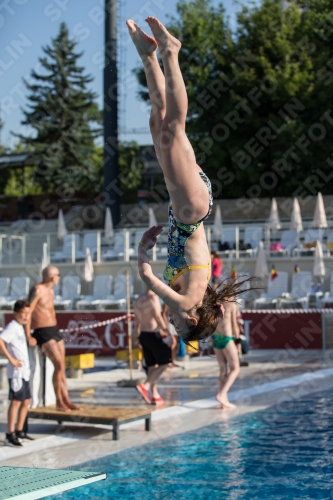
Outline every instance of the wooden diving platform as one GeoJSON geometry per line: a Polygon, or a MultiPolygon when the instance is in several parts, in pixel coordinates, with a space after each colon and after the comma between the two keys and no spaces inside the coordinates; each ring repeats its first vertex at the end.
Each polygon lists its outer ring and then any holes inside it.
{"type": "Polygon", "coordinates": [[[33,500],[43,498],[94,482],[106,479],[107,475],[105,472],[98,473],[94,472],[66,470],[32,468],[4,466],[0,468],[0,500],[33,500]]]}
{"type": "Polygon", "coordinates": [[[50,406],[33,408],[28,410],[28,418],[55,420],[60,424],[64,422],[72,422],[87,424],[102,424],[112,426],[112,430],[113,440],[119,440],[119,425],[143,419],[145,420],[145,431],[151,431],[151,414],[152,410],[148,409],[143,409],[123,407],[98,406],[94,405],[81,405],[82,410],[73,410],[70,412],[65,412],[57,410],[54,404],[50,406]]]}

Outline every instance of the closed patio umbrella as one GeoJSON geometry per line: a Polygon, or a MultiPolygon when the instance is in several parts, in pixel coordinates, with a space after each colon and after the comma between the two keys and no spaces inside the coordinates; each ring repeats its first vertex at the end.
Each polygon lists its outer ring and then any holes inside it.
{"type": "Polygon", "coordinates": [[[291,217],[290,226],[290,230],[296,231],[298,232],[303,230],[302,218],[301,215],[300,206],[297,198],[295,197],[293,201],[293,207],[291,217]]]}
{"type": "Polygon", "coordinates": [[[313,223],[312,223],[314,227],[319,228],[327,228],[328,226],[327,221],[324,204],[322,195],[319,191],[317,198],[314,216],[313,223]]]}
{"type": "Polygon", "coordinates": [[[158,225],[157,222],[153,209],[150,207],[148,212],[149,218],[149,228],[153,226],[157,226],[158,225]]]}
{"type": "Polygon", "coordinates": [[[214,235],[220,238],[222,235],[222,223],[221,210],[219,205],[216,206],[216,207],[213,226],[213,231],[214,235]]]}
{"type": "Polygon", "coordinates": [[[256,266],[255,267],[255,271],[254,276],[260,278],[264,278],[268,276],[268,269],[265,251],[264,248],[263,243],[261,240],[258,247],[256,266]]]}
{"type": "Polygon", "coordinates": [[[321,282],[322,282],[325,276],[325,265],[324,261],[322,245],[321,244],[317,239],[316,244],[314,262],[313,275],[316,277],[320,278],[321,282]]]}
{"type": "Polygon", "coordinates": [[[111,239],[114,235],[114,231],[111,213],[111,211],[109,207],[107,207],[106,210],[105,214],[104,233],[105,238],[111,239]]]}
{"type": "Polygon", "coordinates": [[[43,242],[42,252],[42,256],[39,268],[39,277],[42,281],[42,273],[43,269],[47,267],[49,265],[48,252],[48,246],[46,242],[44,244],[43,242]]]}
{"type": "Polygon", "coordinates": [[[90,251],[90,250],[87,246],[86,250],[86,254],[84,263],[83,274],[83,280],[86,282],[92,282],[94,278],[94,270],[91,256],[90,251]]]}
{"type": "Polygon", "coordinates": [[[281,227],[278,211],[278,208],[277,203],[275,198],[272,198],[271,209],[269,218],[268,223],[268,229],[275,231],[279,230],[281,227]]]}
{"type": "Polygon", "coordinates": [[[67,231],[64,217],[62,209],[60,207],[58,214],[58,215],[57,236],[58,240],[62,241],[67,233],[67,231]]]}

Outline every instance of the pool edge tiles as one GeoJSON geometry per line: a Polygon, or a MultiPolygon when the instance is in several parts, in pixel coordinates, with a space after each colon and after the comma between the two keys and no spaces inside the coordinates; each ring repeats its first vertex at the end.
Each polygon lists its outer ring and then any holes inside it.
{"type": "MultiPolygon", "coordinates": [[[[259,395],[266,393],[288,388],[296,385],[300,385],[322,379],[333,375],[333,368],[327,368],[323,369],[304,373],[303,374],[277,380],[278,381],[269,382],[244,389],[230,392],[228,396],[230,401],[234,402],[246,398],[259,395]]],[[[152,420],[156,421],[173,416],[179,415],[202,409],[210,409],[219,406],[214,396],[206,399],[195,400],[187,403],[166,408],[152,413],[152,420]]],[[[133,427],[133,424],[124,424],[123,429],[128,425],[128,428],[133,427]]]]}

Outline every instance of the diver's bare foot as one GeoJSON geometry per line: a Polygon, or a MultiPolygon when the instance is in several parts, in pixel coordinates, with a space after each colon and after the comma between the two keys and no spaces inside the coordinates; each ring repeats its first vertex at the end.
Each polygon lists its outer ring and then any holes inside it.
{"type": "Polygon", "coordinates": [[[135,46],[140,56],[143,58],[151,56],[157,49],[157,44],[154,38],[145,33],[133,20],[127,20],[126,22],[130,35],[135,46]]]}
{"type": "Polygon", "coordinates": [[[232,409],[236,408],[236,406],[230,403],[226,397],[221,396],[217,395],[216,398],[216,399],[221,405],[222,409],[232,409]]]}
{"type": "Polygon", "coordinates": [[[173,37],[159,20],[155,17],[149,16],[146,20],[150,27],[152,31],[159,48],[161,56],[166,55],[174,54],[178,54],[181,47],[181,42],[177,38],[173,37]]]}

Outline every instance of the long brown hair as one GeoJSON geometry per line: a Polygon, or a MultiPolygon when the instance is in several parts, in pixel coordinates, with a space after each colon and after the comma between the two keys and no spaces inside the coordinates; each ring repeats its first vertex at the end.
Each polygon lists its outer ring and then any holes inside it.
{"type": "Polygon", "coordinates": [[[203,300],[202,305],[196,309],[196,313],[199,317],[198,324],[189,328],[188,335],[182,339],[186,342],[197,340],[202,340],[212,335],[216,329],[220,316],[220,304],[231,300],[245,292],[260,288],[260,286],[250,286],[245,290],[243,285],[247,282],[252,282],[257,278],[246,278],[242,280],[238,279],[229,279],[220,283],[216,289],[214,289],[208,284],[203,300]]]}

